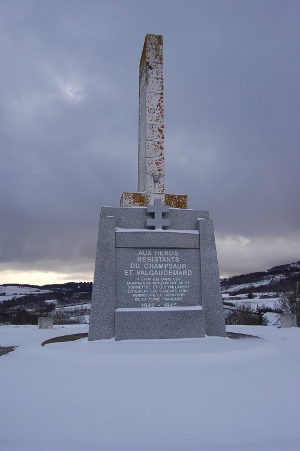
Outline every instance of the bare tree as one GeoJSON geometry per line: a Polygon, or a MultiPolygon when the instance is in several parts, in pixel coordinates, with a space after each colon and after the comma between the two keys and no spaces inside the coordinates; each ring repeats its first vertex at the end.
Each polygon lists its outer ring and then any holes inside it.
{"type": "Polygon", "coordinates": [[[266,317],[264,317],[264,309],[256,308],[255,310],[251,303],[247,303],[239,306],[237,310],[233,308],[227,309],[226,314],[226,324],[229,325],[267,325],[268,321],[266,317]]]}

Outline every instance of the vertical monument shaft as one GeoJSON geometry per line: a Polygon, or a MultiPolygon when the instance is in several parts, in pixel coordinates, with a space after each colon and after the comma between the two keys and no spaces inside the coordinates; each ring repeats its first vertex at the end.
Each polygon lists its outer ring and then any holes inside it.
{"type": "Polygon", "coordinates": [[[139,131],[138,154],[138,191],[149,193],[151,197],[163,197],[165,190],[164,147],[164,114],[163,91],[163,38],[159,35],[150,35],[146,35],[142,54],[140,62],[139,81],[139,131]]]}
{"type": "Polygon", "coordinates": [[[120,207],[143,207],[154,204],[155,199],[159,199],[164,204],[172,208],[188,209],[188,199],[187,195],[175,194],[165,194],[164,140],[164,109],[163,86],[163,39],[161,35],[148,34],[145,38],[139,69],[139,128],[138,151],[138,192],[123,192],[120,202],[120,207]]]}

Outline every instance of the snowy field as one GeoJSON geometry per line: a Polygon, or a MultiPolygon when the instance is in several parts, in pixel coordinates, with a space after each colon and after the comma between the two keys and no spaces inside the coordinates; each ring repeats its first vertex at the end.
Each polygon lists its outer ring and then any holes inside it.
{"type": "Polygon", "coordinates": [[[202,339],[130,341],[116,342],[112,340],[89,342],[85,338],[79,341],[41,345],[44,340],[57,336],[88,331],[88,326],[56,326],[54,330],[38,330],[36,326],[0,326],[0,346],[17,345],[15,352],[0,357],[0,451],[148,451],[152,450],[175,451],[217,450],[240,451],[285,451],[300,450],[300,328],[280,329],[273,326],[227,326],[227,330],[261,336],[261,338],[235,339],[213,337],[202,339]]]}
{"type": "Polygon", "coordinates": [[[48,290],[43,290],[39,288],[22,286],[16,285],[10,285],[8,286],[0,286],[0,302],[14,298],[18,298],[25,295],[32,294],[37,294],[46,293],[50,291],[48,290]]]}

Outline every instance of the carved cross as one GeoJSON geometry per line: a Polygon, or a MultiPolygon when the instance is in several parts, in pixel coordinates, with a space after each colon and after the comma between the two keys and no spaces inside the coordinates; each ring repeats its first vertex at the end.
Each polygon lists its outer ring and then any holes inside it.
{"type": "Polygon", "coordinates": [[[165,219],[164,220],[163,215],[168,213],[169,211],[169,207],[161,203],[161,199],[156,198],[158,199],[154,199],[154,205],[148,205],[147,209],[147,213],[152,214],[154,214],[154,218],[147,218],[147,222],[146,227],[152,227],[155,229],[162,229],[170,226],[170,220],[169,218],[165,219]]]}

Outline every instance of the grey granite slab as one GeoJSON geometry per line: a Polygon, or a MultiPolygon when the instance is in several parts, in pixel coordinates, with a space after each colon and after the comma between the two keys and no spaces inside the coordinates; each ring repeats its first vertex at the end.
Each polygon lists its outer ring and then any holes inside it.
{"type": "Polygon", "coordinates": [[[115,333],[114,326],[115,294],[115,221],[114,217],[100,218],[96,258],[93,291],[92,295],[89,334],[89,340],[95,340],[113,338],[115,333]]]}
{"type": "Polygon", "coordinates": [[[167,339],[190,338],[197,338],[205,336],[202,310],[198,310],[158,311],[135,311],[129,312],[120,310],[115,311],[116,333],[115,340],[142,339],[167,339]]]}
{"type": "Polygon", "coordinates": [[[221,290],[217,256],[214,233],[213,224],[211,220],[199,220],[200,246],[200,257],[201,285],[205,327],[205,331],[206,335],[215,336],[226,336],[226,331],[221,290]]]}
{"type": "Polygon", "coordinates": [[[89,340],[114,338],[120,340],[126,339],[173,338],[201,337],[206,335],[225,336],[225,324],[221,294],[218,265],[213,226],[212,221],[208,219],[208,213],[201,216],[201,211],[168,209],[164,214],[169,219],[172,229],[160,230],[150,230],[145,228],[147,223],[147,209],[142,207],[130,208],[121,208],[103,207],[101,211],[90,321],[89,340]]]}
{"type": "Polygon", "coordinates": [[[129,248],[127,247],[154,248],[186,248],[194,249],[199,248],[199,234],[191,233],[185,233],[166,231],[159,232],[150,230],[138,231],[123,232],[119,230],[116,234],[116,247],[129,248]]]}
{"type": "MultiPolygon", "coordinates": [[[[148,216],[146,207],[133,207],[129,208],[125,207],[101,207],[101,218],[109,216],[114,216],[115,218],[116,227],[132,229],[145,229],[148,216]]],[[[198,230],[198,218],[209,219],[209,212],[205,210],[188,210],[169,208],[168,218],[170,219],[170,229],[181,230],[198,230]]]]}

